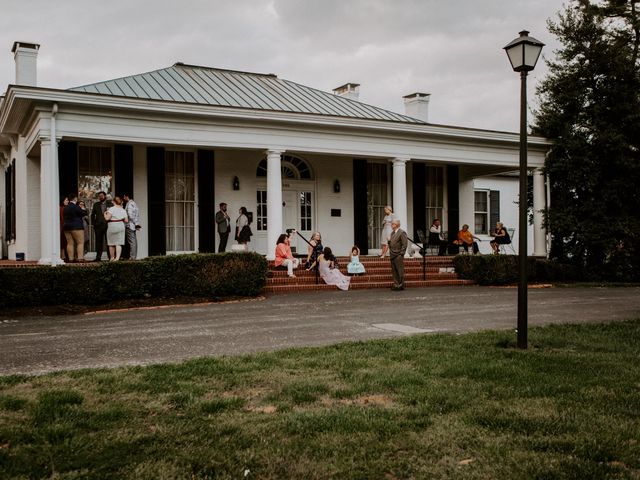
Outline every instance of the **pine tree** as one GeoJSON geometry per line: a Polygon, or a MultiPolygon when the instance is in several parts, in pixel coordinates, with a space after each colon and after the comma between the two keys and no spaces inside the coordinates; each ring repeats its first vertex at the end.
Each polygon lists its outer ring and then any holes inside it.
{"type": "Polygon", "coordinates": [[[638,11],[640,0],[612,0],[606,1],[570,0],[556,21],[548,21],[549,30],[559,39],[562,46],[555,54],[555,59],[547,61],[549,74],[539,87],[540,108],[536,116],[535,133],[545,136],[554,142],[545,166],[551,183],[551,202],[546,218],[552,237],[551,257],[574,262],[591,272],[622,279],[640,278],[640,78],[639,70],[640,18],[638,11]]]}

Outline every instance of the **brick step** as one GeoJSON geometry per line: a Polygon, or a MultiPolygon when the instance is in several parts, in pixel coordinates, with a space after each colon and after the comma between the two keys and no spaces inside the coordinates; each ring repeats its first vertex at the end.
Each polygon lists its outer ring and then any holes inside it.
{"type": "MultiPolygon", "coordinates": [[[[429,257],[425,263],[427,267],[454,267],[453,258],[455,257],[434,257],[436,258],[429,257]]],[[[376,257],[374,258],[365,260],[361,259],[361,263],[367,268],[378,267],[390,267],[391,264],[388,258],[382,259],[376,257]]],[[[422,259],[412,258],[405,258],[404,261],[405,268],[412,267],[422,267],[423,263],[422,259]]],[[[338,264],[345,269],[349,262],[349,258],[342,258],[338,257],[338,264]]],[[[269,262],[269,268],[274,270],[273,262],[269,262]]]]}
{"type": "MultiPolygon", "coordinates": [[[[426,263],[452,263],[455,256],[426,256],[426,263]]],[[[388,256],[381,258],[377,256],[360,256],[361,263],[368,264],[372,262],[389,263],[390,261],[388,256]]],[[[415,262],[422,263],[422,257],[405,257],[405,263],[410,263],[415,262]]],[[[336,257],[341,264],[350,262],[350,257],[343,256],[336,257]]],[[[299,261],[303,262],[306,261],[306,257],[298,257],[299,261]]]]}
{"type": "MultiPolygon", "coordinates": [[[[283,293],[301,291],[317,291],[327,290],[332,291],[338,288],[332,285],[327,285],[323,282],[319,284],[299,284],[267,285],[263,291],[267,293],[283,293]]],[[[446,286],[466,286],[475,284],[471,280],[452,279],[445,279],[443,280],[413,280],[405,282],[406,288],[416,288],[446,286]]],[[[352,283],[350,289],[373,289],[392,288],[392,281],[380,281],[382,282],[358,283],[352,283]]]]}
{"type": "MultiPolygon", "coordinates": [[[[315,277],[301,277],[291,278],[284,276],[286,277],[271,278],[267,279],[267,285],[289,284],[294,285],[311,284],[315,284],[315,277]]],[[[392,277],[390,273],[387,275],[373,275],[351,276],[351,284],[361,284],[391,281],[392,277]]],[[[457,275],[454,273],[436,273],[427,275],[427,280],[437,280],[458,279],[457,275]]],[[[422,281],[422,273],[405,274],[405,281],[422,281]]],[[[323,282],[323,280],[319,277],[318,282],[323,282]]]]}
{"type": "MultiPolygon", "coordinates": [[[[391,275],[391,269],[389,266],[385,267],[379,266],[381,267],[375,267],[367,268],[364,275],[391,275]]],[[[271,270],[267,273],[269,278],[286,278],[288,275],[287,270],[283,269],[276,270],[271,270]]],[[[312,271],[307,271],[303,269],[295,269],[294,273],[296,277],[305,278],[310,277],[315,278],[316,274],[312,271]]],[[[453,270],[451,272],[441,271],[447,268],[454,269],[451,267],[427,267],[426,270],[427,275],[431,275],[441,273],[453,273],[453,270]]],[[[404,270],[406,275],[414,273],[422,275],[422,266],[405,266],[404,270]]],[[[348,274],[345,268],[340,268],[341,272],[346,275],[348,274]]]]}

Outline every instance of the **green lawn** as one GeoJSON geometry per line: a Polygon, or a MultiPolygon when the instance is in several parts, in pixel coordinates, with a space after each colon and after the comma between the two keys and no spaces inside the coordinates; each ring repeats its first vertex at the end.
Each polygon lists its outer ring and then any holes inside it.
{"type": "Polygon", "coordinates": [[[0,478],[117,479],[287,479],[329,478],[344,479],[493,479],[556,479],[640,478],[640,320],[621,323],[531,328],[529,351],[514,349],[514,332],[488,332],[464,335],[425,335],[392,340],[343,344],[335,347],[299,349],[249,356],[196,360],[174,365],[67,372],[36,377],[0,377],[0,478]]]}

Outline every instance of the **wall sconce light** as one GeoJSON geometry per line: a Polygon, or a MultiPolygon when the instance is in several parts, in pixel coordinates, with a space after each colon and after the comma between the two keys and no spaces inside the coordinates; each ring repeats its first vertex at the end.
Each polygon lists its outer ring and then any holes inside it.
{"type": "Polygon", "coordinates": [[[236,176],[235,175],[233,179],[232,186],[234,191],[238,191],[240,189],[239,178],[236,176]]]}
{"type": "Polygon", "coordinates": [[[333,187],[334,193],[340,193],[341,189],[339,180],[335,179],[333,187]]]}

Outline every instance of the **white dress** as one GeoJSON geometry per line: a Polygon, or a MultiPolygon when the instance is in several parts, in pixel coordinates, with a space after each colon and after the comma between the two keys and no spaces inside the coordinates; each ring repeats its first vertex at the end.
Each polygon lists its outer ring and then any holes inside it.
{"type": "Polygon", "coordinates": [[[337,286],[340,290],[348,290],[349,288],[351,278],[341,273],[337,268],[331,269],[329,266],[330,262],[323,260],[319,262],[319,273],[322,279],[329,285],[333,285],[337,286]]]}
{"type": "Polygon", "coordinates": [[[388,245],[388,240],[391,235],[392,229],[391,224],[395,216],[394,214],[384,215],[380,242],[382,246],[383,245],[388,245]]]}
{"type": "Polygon", "coordinates": [[[123,221],[127,216],[125,210],[119,206],[115,205],[106,210],[111,214],[111,218],[108,222],[107,237],[107,245],[111,246],[124,245],[125,241],[125,224],[123,221]]]}

